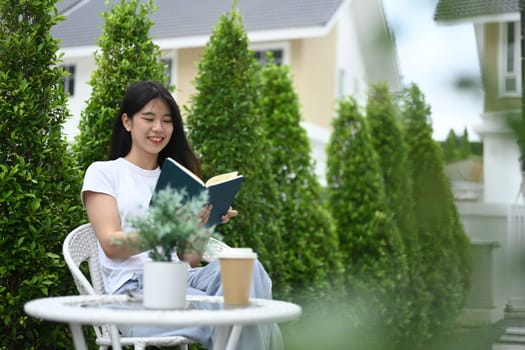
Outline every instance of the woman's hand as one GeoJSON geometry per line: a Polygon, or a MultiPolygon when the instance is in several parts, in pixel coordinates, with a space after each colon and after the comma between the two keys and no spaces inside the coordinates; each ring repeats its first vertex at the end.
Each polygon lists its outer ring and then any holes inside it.
{"type": "Polygon", "coordinates": [[[195,267],[196,267],[200,264],[201,260],[201,255],[195,252],[191,252],[189,253],[185,253],[182,258],[182,260],[189,264],[192,268],[195,267]]]}
{"type": "Polygon", "coordinates": [[[237,210],[233,210],[232,207],[230,207],[227,213],[221,217],[222,220],[222,224],[227,223],[231,217],[234,217],[238,215],[238,211],[237,210]]]}

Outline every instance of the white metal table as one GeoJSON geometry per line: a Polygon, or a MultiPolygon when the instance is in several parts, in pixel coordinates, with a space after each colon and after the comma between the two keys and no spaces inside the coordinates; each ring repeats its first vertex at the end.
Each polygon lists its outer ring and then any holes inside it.
{"type": "Polygon", "coordinates": [[[137,325],[151,325],[181,327],[200,326],[216,326],[216,335],[214,349],[234,349],[237,343],[243,326],[249,325],[275,323],[292,320],[300,317],[302,311],[299,305],[283,301],[262,299],[250,299],[250,305],[242,308],[233,308],[225,306],[222,297],[216,296],[207,296],[187,295],[187,308],[172,310],[157,310],[144,308],[141,301],[137,301],[126,295],[80,295],[74,296],[51,297],[32,300],[24,305],[24,309],[27,314],[33,317],[51,321],[68,323],[72,333],[76,350],[86,350],[86,345],[81,325],[88,324],[110,324],[112,344],[112,349],[121,350],[120,337],[116,324],[137,325]]]}

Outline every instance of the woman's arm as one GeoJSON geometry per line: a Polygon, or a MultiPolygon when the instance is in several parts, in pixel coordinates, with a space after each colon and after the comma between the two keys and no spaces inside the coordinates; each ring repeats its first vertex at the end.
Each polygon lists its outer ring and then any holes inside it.
{"type": "Polygon", "coordinates": [[[88,218],[92,226],[104,252],[110,258],[126,258],[139,252],[132,249],[120,246],[112,242],[114,238],[125,238],[127,234],[122,231],[120,221],[120,216],[115,198],[107,194],[103,193],[88,191],[83,192],[84,200],[84,204],[87,212],[88,218]]]}

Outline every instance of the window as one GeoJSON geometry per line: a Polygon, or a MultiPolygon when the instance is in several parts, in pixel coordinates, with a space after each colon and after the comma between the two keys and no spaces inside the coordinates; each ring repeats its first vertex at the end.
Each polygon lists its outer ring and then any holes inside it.
{"type": "Polygon", "coordinates": [[[347,91],[346,90],[346,73],[344,69],[339,69],[338,72],[339,73],[338,80],[338,98],[341,98],[346,95],[347,91]]]}
{"type": "Polygon", "coordinates": [[[165,64],[165,68],[164,75],[167,76],[168,76],[168,85],[171,85],[171,81],[172,79],[171,75],[172,63],[172,59],[170,58],[164,58],[160,60],[165,64]]]}
{"type": "Polygon", "coordinates": [[[266,53],[271,52],[273,56],[274,60],[277,65],[286,65],[290,64],[290,54],[291,50],[289,42],[274,42],[270,43],[259,43],[250,45],[250,49],[253,51],[255,59],[263,65],[267,65],[266,53]]]}
{"type": "Polygon", "coordinates": [[[261,64],[266,65],[268,64],[266,54],[268,51],[272,53],[274,60],[274,62],[278,65],[283,65],[283,50],[281,49],[275,49],[273,50],[262,50],[254,51],[254,55],[255,57],[261,64]]]}
{"type": "Polygon", "coordinates": [[[75,91],[75,65],[64,65],[62,66],[61,66],[64,71],[68,73],[63,79],[64,92],[70,95],[71,96],[73,96],[75,91]]]}
{"type": "Polygon", "coordinates": [[[503,96],[513,97],[521,95],[522,84],[521,79],[521,62],[520,39],[520,29],[519,22],[509,22],[501,24],[501,41],[500,70],[500,95],[503,96]]]}

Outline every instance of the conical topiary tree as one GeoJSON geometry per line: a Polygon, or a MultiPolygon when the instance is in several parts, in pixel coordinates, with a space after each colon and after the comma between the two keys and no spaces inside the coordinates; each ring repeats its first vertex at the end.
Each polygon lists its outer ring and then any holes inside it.
{"type": "Polygon", "coordinates": [[[403,325],[408,319],[404,299],[398,297],[398,293],[406,289],[407,266],[402,241],[387,209],[384,186],[379,157],[373,147],[369,127],[356,102],[351,96],[339,101],[337,118],[333,120],[333,130],[328,147],[328,163],[327,179],[329,195],[329,205],[335,220],[346,271],[346,288],[358,315],[366,316],[375,329],[382,332],[383,339],[374,339],[390,346],[399,340],[403,325]]]}
{"type": "Polygon", "coordinates": [[[370,126],[372,144],[379,156],[385,192],[386,203],[393,216],[394,222],[398,229],[404,244],[407,259],[409,283],[400,295],[406,302],[409,321],[405,325],[403,342],[414,344],[419,344],[428,338],[430,333],[428,320],[426,318],[429,296],[424,287],[420,269],[422,257],[419,252],[415,222],[413,197],[412,192],[412,178],[406,174],[411,174],[411,165],[408,161],[408,150],[400,121],[399,108],[386,83],[380,82],[370,85],[366,108],[367,119],[370,126]]]}
{"type": "Polygon", "coordinates": [[[406,176],[408,170],[410,166],[407,160],[407,147],[399,119],[399,110],[392,96],[386,83],[375,83],[370,87],[366,108],[366,114],[372,137],[372,144],[379,156],[388,207],[393,211],[395,220],[408,252],[416,248],[417,243],[416,238],[413,198],[411,193],[412,187],[411,178],[406,176]]]}
{"type": "Polygon", "coordinates": [[[80,182],[79,172],[62,135],[62,126],[68,114],[66,99],[61,82],[65,73],[59,67],[58,42],[51,37],[50,30],[61,18],[55,14],[55,0],[19,1],[0,0],[0,122],[0,296],[0,312],[2,316],[2,329],[0,339],[0,349],[70,349],[72,345],[67,327],[33,318],[24,313],[22,306],[31,299],[49,296],[73,294],[74,285],[61,256],[62,242],[67,232],[80,222],[82,211],[79,200],[80,182]]]}
{"type": "Polygon", "coordinates": [[[450,187],[443,170],[443,157],[440,147],[432,138],[432,128],[430,120],[430,108],[426,103],[423,95],[417,85],[412,84],[406,91],[403,97],[402,110],[405,137],[409,148],[408,158],[413,170],[412,175],[417,234],[422,256],[421,265],[426,290],[431,295],[430,306],[427,317],[430,323],[429,329],[435,334],[450,327],[462,308],[469,288],[471,261],[469,242],[461,225],[450,187]]]}
{"type": "Polygon", "coordinates": [[[306,131],[301,127],[298,98],[293,88],[292,81],[288,67],[276,65],[271,57],[268,57],[269,64],[261,70],[259,90],[262,122],[266,136],[271,144],[273,172],[276,176],[276,183],[280,191],[280,198],[282,205],[281,214],[284,219],[284,229],[283,242],[287,255],[286,282],[292,286],[292,294],[295,300],[331,293],[342,293],[342,274],[344,270],[338,246],[338,240],[330,213],[327,209],[321,197],[321,187],[314,171],[314,165],[310,157],[311,150],[306,131]]]}
{"type": "Polygon", "coordinates": [[[150,29],[154,24],[149,17],[156,9],[152,0],[144,2],[138,0],[122,1],[112,6],[108,11],[103,13],[105,21],[102,36],[97,40],[101,51],[96,53],[95,58],[97,69],[93,72],[89,83],[92,88],[91,96],[87,102],[87,106],[82,112],[79,127],[80,134],[76,136],[74,148],[82,169],[86,169],[93,161],[107,159],[108,146],[114,118],[118,111],[120,102],[125,89],[134,82],[140,80],[155,80],[168,85],[168,78],[165,74],[165,64],[160,60],[161,54],[159,47],[152,40],[149,34],[150,29]]]}
{"type": "Polygon", "coordinates": [[[221,16],[206,46],[203,56],[198,65],[199,72],[195,80],[197,93],[191,97],[191,105],[187,107],[187,124],[192,145],[200,155],[205,178],[224,172],[237,170],[245,176],[245,181],[233,205],[239,212],[239,216],[227,224],[215,228],[228,243],[237,246],[248,246],[254,249],[272,277],[275,295],[286,295],[288,288],[285,283],[286,277],[281,238],[283,228],[280,201],[273,171],[270,167],[272,153],[269,149],[270,145],[264,137],[259,116],[257,112],[256,76],[254,55],[248,48],[248,42],[240,14],[234,3],[231,11],[221,16]]]}
{"type": "Polygon", "coordinates": [[[469,140],[469,136],[467,128],[465,128],[462,135],[460,140],[459,151],[460,157],[461,159],[465,159],[469,158],[472,154],[472,148],[469,140]]]}
{"type": "Polygon", "coordinates": [[[448,162],[453,162],[459,159],[460,159],[459,151],[458,146],[458,138],[453,129],[450,129],[444,142],[443,143],[442,148],[444,159],[445,162],[450,163],[448,162]]]}

